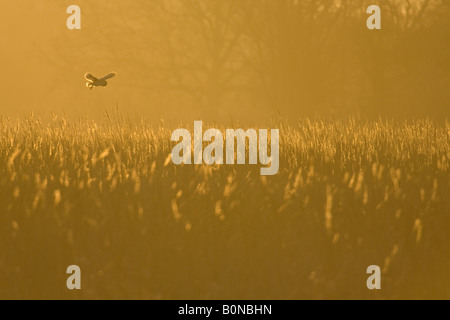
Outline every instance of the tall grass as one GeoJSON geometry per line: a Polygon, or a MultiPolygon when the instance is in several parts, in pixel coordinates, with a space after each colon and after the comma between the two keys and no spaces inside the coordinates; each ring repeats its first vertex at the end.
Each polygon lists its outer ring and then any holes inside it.
{"type": "Polygon", "coordinates": [[[131,123],[122,118],[109,119],[101,124],[86,120],[74,122],[56,116],[46,125],[33,116],[18,122],[1,119],[0,131],[0,298],[84,298],[213,299],[384,298],[450,298],[450,216],[449,185],[450,133],[447,127],[426,119],[401,122],[380,121],[368,122],[351,119],[342,122],[304,119],[295,126],[280,126],[280,171],[276,176],[260,177],[259,166],[237,165],[206,166],[202,165],[173,166],[169,155],[174,144],[170,142],[171,130],[163,125],[159,127],[131,123]],[[69,291],[66,287],[66,267],[73,264],[80,265],[82,272],[82,291],[69,291]],[[374,264],[382,267],[382,291],[369,291],[366,287],[367,267],[374,264]]]}

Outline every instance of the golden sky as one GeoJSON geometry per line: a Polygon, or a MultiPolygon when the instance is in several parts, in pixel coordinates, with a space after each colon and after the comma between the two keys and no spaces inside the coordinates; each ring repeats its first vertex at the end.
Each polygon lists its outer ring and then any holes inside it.
{"type": "Polygon", "coordinates": [[[373,117],[380,115],[404,117],[429,115],[439,117],[448,116],[449,90],[449,6],[440,0],[426,1],[418,0],[408,13],[398,0],[382,2],[382,30],[371,31],[366,28],[366,7],[374,1],[317,1],[271,0],[247,1],[226,0],[220,1],[188,0],[75,1],[4,0],[0,9],[0,62],[3,75],[0,80],[1,114],[15,117],[34,112],[46,117],[52,112],[75,116],[96,117],[117,108],[133,117],[179,121],[202,119],[224,120],[232,118],[265,120],[278,113],[290,119],[318,113],[329,114],[331,109],[338,115],[361,114],[373,117]],[[106,88],[86,89],[83,76],[86,71],[99,77],[111,71],[117,72],[118,76],[110,80],[106,88]],[[74,3],[81,7],[81,30],[68,30],[66,8],[74,3]]]}

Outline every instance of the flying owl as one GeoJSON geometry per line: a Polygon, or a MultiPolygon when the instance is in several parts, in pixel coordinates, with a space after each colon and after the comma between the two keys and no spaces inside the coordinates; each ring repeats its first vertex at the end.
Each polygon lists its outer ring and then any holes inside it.
{"type": "Polygon", "coordinates": [[[117,74],[114,72],[110,72],[110,73],[101,78],[97,78],[92,75],[93,74],[87,73],[86,73],[84,77],[87,81],[85,85],[91,89],[94,87],[100,86],[104,87],[107,85],[107,81],[106,80],[115,76],[117,74]]]}

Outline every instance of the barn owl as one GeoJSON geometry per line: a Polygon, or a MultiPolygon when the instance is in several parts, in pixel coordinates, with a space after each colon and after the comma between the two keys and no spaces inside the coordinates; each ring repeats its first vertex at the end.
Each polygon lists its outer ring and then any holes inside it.
{"type": "Polygon", "coordinates": [[[99,86],[103,86],[104,88],[107,84],[107,81],[106,80],[115,76],[116,74],[115,72],[111,72],[105,76],[101,78],[97,78],[92,75],[93,74],[87,73],[84,76],[87,81],[86,84],[87,88],[88,86],[91,90],[94,87],[99,86]]]}

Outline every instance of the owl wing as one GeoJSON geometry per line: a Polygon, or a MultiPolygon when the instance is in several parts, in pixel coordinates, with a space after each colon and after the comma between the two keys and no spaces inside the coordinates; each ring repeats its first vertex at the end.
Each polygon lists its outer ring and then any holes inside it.
{"type": "Polygon", "coordinates": [[[114,72],[110,72],[110,73],[99,79],[100,80],[106,80],[115,76],[117,74],[114,72]]]}
{"type": "Polygon", "coordinates": [[[98,81],[98,79],[91,74],[90,73],[86,73],[84,77],[87,81],[92,83],[98,81]]]}

